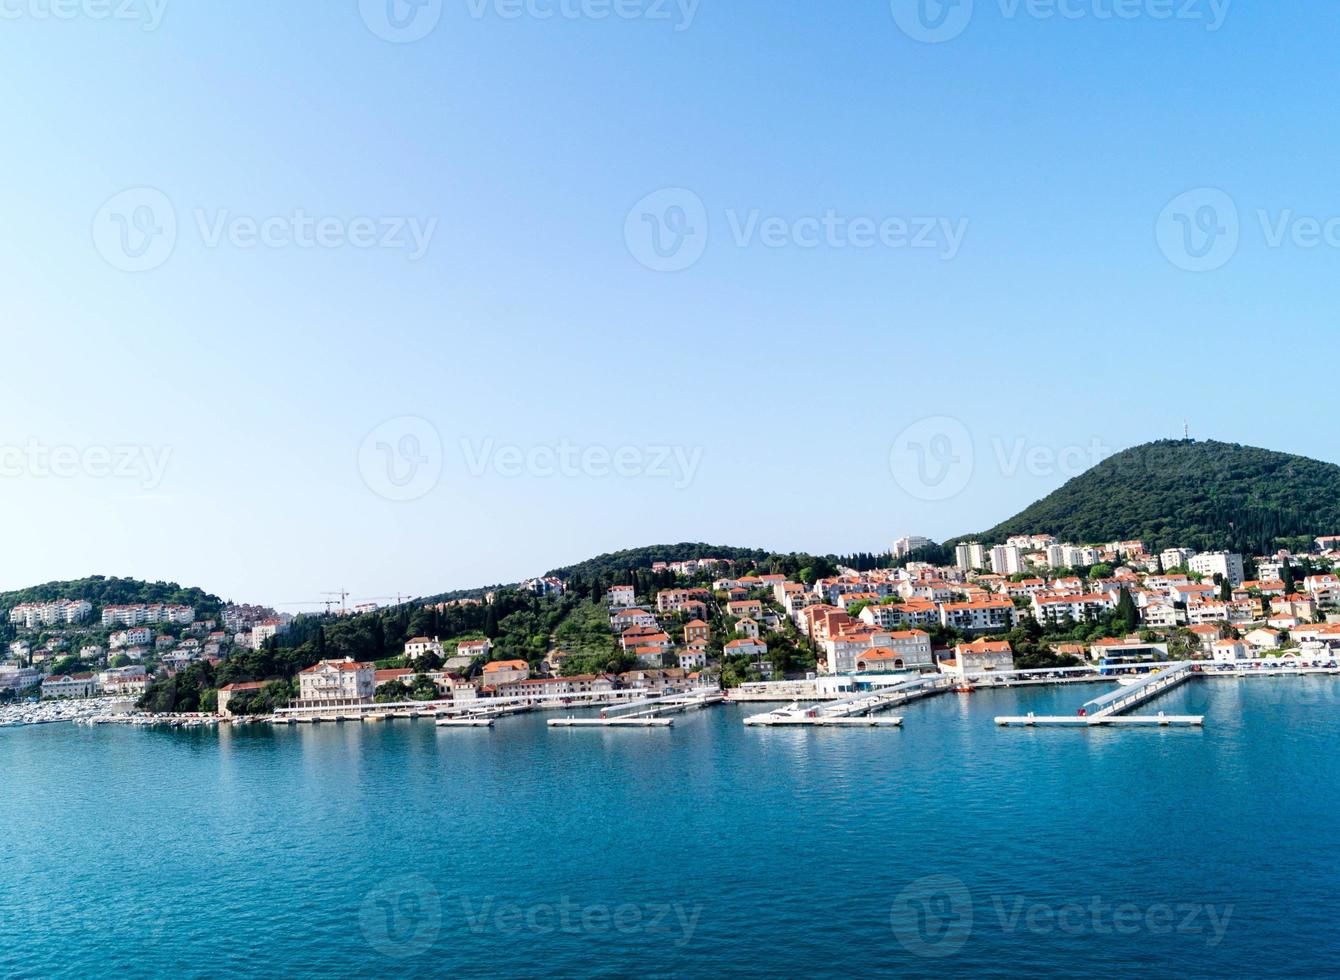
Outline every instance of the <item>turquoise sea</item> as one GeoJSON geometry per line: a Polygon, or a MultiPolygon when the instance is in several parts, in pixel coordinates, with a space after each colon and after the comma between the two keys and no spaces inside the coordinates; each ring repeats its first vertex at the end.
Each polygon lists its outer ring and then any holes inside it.
{"type": "Polygon", "coordinates": [[[1304,976],[1340,974],[1334,902],[1340,862],[1340,678],[1195,679],[1147,709],[1207,715],[1205,730],[1000,730],[991,721],[998,713],[1067,713],[1101,689],[1091,686],[952,694],[904,707],[902,730],[760,730],[739,723],[759,706],[721,707],[678,718],[672,730],[548,730],[541,714],[504,719],[492,730],[438,729],[428,722],[200,731],[52,726],[0,731],[0,976],[166,976],[767,977],[1099,975],[1304,976]]]}

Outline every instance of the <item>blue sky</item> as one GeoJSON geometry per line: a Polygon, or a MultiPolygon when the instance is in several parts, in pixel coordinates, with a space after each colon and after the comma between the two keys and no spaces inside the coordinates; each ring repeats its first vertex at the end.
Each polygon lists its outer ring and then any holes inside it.
{"type": "Polygon", "coordinates": [[[50,17],[51,0],[7,0],[0,23],[0,58],[9,84],[0,154],[7,367],[0,397],[10,533],[1,587],[94,573],[177,579],[238,599],[299,603],[344,585],[356,598],[425,593],[515,579],[607,550],[681,539],[814,551],[880,550],[903,532],[945,537],[996,523],[1105,453],[1181,431],[1340,461],[1340,437],[1298,410],[1327,400],[1340,239],[1333,53],[1340,11],[1320,5],[1168,2],[1067,1],[1062,8],[994,0],[948,10],[955,37],[928,44],[902,1],[843,4],[622,0],[624,16],[599,19],[601,0],[449,0],[399,12],[426,36],[398,42],[376,0],[294,4],[114,0],[117,17],[99,18],[99,0],[69,0],[69,17],[50,17]],[[954,468],[948,482],[908,467],[916,452],[954,468]],[[661,271],[649,236],[658,227],[674,271],[661,271]]]}

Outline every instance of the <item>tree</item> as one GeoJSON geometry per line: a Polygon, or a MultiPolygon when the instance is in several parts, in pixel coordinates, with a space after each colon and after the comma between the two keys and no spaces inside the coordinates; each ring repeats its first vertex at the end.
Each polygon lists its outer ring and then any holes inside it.
{"type": "Polygon", "coordinates": [[[1139,622],[1139,614],[1134,601],[1127,588],[1123,586],[1120,590],[1118,599],[1112,619],[1112,628],[1126,634],[1135,629],[1139,622]]]}
{"type": "Polygon", "coordinates": [[[402,682],[398,680],[391,680],[377,687],[374,696],[374,702],[379,703],[393,703],[406,701],[410,699],[410,689],[402,682]]]}

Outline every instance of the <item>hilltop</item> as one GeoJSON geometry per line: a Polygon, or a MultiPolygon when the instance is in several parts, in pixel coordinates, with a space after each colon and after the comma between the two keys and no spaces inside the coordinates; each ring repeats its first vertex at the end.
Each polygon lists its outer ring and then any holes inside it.
{"type": "Polygon", "coordinates": [[[949,547],[963,539],[996,544],[1017,533],[1047,533],[1065,541],[1091,543],[1140,538],[1152,549],[1183,545],[1201,550],[1225,548],[1248,553],[1269,553],[1281,547],[1298,547],[1318,535],[1340,532],[1340,466],[1300,456],[1230,443],[1163,440],[1131,448],[1108,458],[1009,519],[988,530],[945,543],[949,547]]]}
{"type": "Polygon", "coordinates": [[[93,605],[95,617],[104,606],[161,603],[193,606],[202,618],[216,615],[224,603],[220,598],[196,587],[184,587],[174,582],[151,582],[135,579],[96,575],[76,580],[57,581],[0,593],[0,609],[7,610],[19,604],[37,602],[50,602],[62,599],[86,599],[93,605]]]}

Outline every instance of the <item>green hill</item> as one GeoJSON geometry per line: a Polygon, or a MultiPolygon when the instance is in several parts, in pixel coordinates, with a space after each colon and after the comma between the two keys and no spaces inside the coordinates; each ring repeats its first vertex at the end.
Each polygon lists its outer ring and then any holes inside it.
{"type": "Polygon", "coordinates": [[[220,598],[195,587],[184,587],[172,582],[150,582],[129,578],[108,577],[96,575],[77,580],[51,582],[18,590],[0,593],[0,609],[7,610],[18,604],[33,602],[48,602],[60,599],[86,599],[93,604],[95,618],[104,606],[149,603],[180,604],[194,606],[198,617],[216,616],[223,604],[220,598]]]}
{"type": "Polygon", "coordinates": [[[1227,548],[1250,553],[1270,553],[1280,547],[1299,547],[1318,535],[1340,533],[1340,466],[1303,457],[1229,443],[1164,440],[1135,447],[1112,456],[995,528],[946,543],[949,548],[960,539],[997,543],[1017,533],[1049,533],[1064,541],[1091,543],[1141,538],[1152,549],[1181,546],[1203,549],[1227,548]]]}

